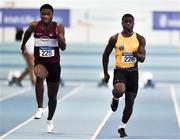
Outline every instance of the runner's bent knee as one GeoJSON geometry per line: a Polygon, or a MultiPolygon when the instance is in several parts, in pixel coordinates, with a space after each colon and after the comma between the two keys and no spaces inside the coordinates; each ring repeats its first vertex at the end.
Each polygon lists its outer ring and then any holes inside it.
{"type": "Polygon", "coordinates": [[[48,73],[46,69],[43,65],[39,64],[37,64],[34,69],[34,74],[35,72],[36,79],[45,79],[47,77],[48,73]]]}
{"type": "Polygon", "coordinates": [[[114,89],[112,91],[113,95],[115,98],[119,98],[123,96],[123,94],[125,91],[125,87],[124,83],[118,83],[114,85],[114,89]]]}
{"type": "Polygon", "coordinates": [[[118,87],[114,87],[113,91],[112,89],[113,96],[117,99],[123,96],[123,94],[125,91],[125,89],[121,87],[116,88],[118,87]]]}

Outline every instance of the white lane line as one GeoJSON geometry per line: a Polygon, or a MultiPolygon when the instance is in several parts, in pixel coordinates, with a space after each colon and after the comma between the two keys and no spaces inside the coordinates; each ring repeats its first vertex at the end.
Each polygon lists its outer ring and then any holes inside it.
{"type": "Polygon", "coordinates": [[[180,129],[180,109],[178,105],[178,102],[175,90],[174,86],[171,85],[170,88],[171,97],[173,101],[175,110],[178,123],[180,129]]]}
{"type": "Polygon", "coordinates": [[[18,92],[12,94],[8,93],[8,95],[3,97],[0,97],[0,102],[14,97],[22,94],[31,90],[33,88],[31,87],[27,88],[25,88],[21,90],[18,92]]]}
{"type": "Polygon", "coordinates": [[[20,128],[34,119],[34,116],[30,118],[24,122],[20,124],[6,133],[0,137],[0,139],[2,139],[15,131],[20,128]]]}
{"type": "MultiPolygon", "coordinates": [[[[58,100],[58,103],[63,102],[61,101],[65,100],[70,97],[77,93],[82,89],[84,85],[82,84],[80,85],[71,91],[65,94],[65,96],[64,96],[58,100]]],[[[9,135],[18,129],[27,124],[31,121],[34,120],[34,116],[30,117],[29,119],[22,123],[17,126],[6,133],[0,137],[0,139],[2,139],[9,135]]],[[[47,111],[48,107],[46,107],[45,111],[47,111]]]]}
{"type": "Polygon", "coordinates": [[[103,128],[107,121],[109,119],[113,112],[110,110],[109,110],[107,114],[99,126],[95,131],[92,137],[91,136],[91,140],[95,140],[97,136],[100,132],[102,128],[103,128]]]}

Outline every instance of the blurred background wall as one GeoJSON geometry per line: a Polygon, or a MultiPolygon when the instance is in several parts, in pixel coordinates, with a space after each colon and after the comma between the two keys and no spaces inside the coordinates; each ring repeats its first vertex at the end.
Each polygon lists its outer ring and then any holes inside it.
{"type": "MultiPolygon", "coordinates": [[[[140,33],[146,37],[148,44],[166,44],[178,45],[180,41],[180,31],[176,30],[168,31],[170,30],[153,30],[153,11],[180,11],[180,0],[24,0],[0,0],[0,8],[9,8],[13,9],[20,8],[33,8],[38,9],[42,4],[47,3],[51,4],[55,9],[70,9],[70,26],[66,30],[66,37],[68,42],[73,43],[107,43],[107,39],[112,35],[116,33],[121,31],[121,19],[122,15],[126,13],[130,13],[134,15],[135,19],[135,31],[140,33]]],[[[14,41],[16,29],[13,27],[0,27],[0,42],[10,42],[14,41]]],[[[2,17],[2,13],[0,13],[0,18],[2,17]]]]}
{"type": "MultiPolygon", "coordinates": [[[[102,54],[110,36],[122,31],[121,22],[121,17],[126,13],[131,13],[135,18],[135,24],[134,31],[139,33],[145,37],[147,42],[147,57],[145,63],[139,65],[141,71],[149,72],[153,75],[155,82],[180,82],[180,14],[180,0],[0,0],[0,74],[1,72],[0,80],[6,80],[11,72],[16,70],[21,71],[25,65],[20,50],[20,42],[15,40],[17,30],[22,31],[19,28],[21,22],[28,24],[22,27],[24,31],[32,20],[39,20],[39,9],[41,5],[48,3],[52,5],[55,11],[54,15],[54,19],[64,23],[66,33],[65,35],[67,44],[67,50],[61,53],[62,76],[65,81],[98,81],[102,76],[102,54]],[[13,26],[7,24],[11,22],[13,26]],[[4,13],[7,13],[6,18],[5,17],[4,13]],[[1,23],[8,22],[5,24],[1,23]]],[[[113,72],[114,62],[114,56],[111,54],[110,68],[113,72]]]]}

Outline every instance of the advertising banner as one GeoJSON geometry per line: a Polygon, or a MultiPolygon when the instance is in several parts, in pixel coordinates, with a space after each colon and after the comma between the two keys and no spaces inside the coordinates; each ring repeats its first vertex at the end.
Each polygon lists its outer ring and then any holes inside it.
{"type": "MultiPolygon", "coordinates": [[[[36,20],[40,20],[40,13],[39,9],[0,9],[0,27],[15,27],[22,28],[28,26],[31,22],[36,20]]],[[[69,27],[70,25],[70,13],[68,9],[56,9],[55,8],[54,13],[53,21],[55,21],[62,24],[66,27],[69,27]]]]}
{"type": "Polygon", "coordinates": [[[158,11],[160,12],[156,11],[154,12],[153,13],[153,29],[156,30],[180,30],[180,12],[174,12],[158,11]]]}

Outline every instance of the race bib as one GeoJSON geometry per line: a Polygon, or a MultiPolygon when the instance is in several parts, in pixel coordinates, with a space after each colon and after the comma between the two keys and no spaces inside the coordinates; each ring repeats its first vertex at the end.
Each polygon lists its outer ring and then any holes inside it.
{"type": "Polygon", "coordinates": [[[130,62],[135,63],[136,61],[136,57],[134,57],[132,53],[122,53],[122,62],[125,63],[132,63],[130,62]]]}
{"type": "Polygon", "coordinates": [[[54,48],[48,47],[40,47],[39,52],[40,57],[51,57],[55,56],[55,52],[54,48]]]}

